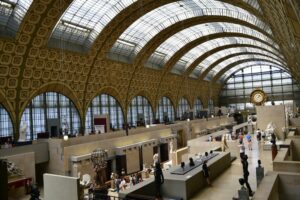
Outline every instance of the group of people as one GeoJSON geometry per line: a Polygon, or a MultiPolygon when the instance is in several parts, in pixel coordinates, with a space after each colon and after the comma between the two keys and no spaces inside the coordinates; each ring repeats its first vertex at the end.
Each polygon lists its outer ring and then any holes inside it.
{"type": "Polygon", "coordinates": [[[125,175],[121,174],[123,175],[120,177],[117,176],[114,181],[115,181],[116,192],[119,193],[119,191],[124,191],[127,187],[129,185],[135,185],[143,181],[141,174],[135,173],[130,176],[129,175],[127,180],[125,176],[125,175]]]}

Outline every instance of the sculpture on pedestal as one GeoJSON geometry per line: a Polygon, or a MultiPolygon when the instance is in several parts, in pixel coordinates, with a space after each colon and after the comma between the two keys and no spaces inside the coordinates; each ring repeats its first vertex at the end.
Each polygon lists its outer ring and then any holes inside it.
{"type": "Polygon", "coordinates": [[[267,125],[267,129],[266,127],[265,132],[267,135],[268,136],[275,132],[275,128],[276,128],[275,124],[272,122],[271,122],[267,125]]]}
{"type": "Polygon", "coordinates": [[[159,158],[158,154],[157,153],[153,155],[153,163],[154,161],[153,165],[154,167],[157,162],[158,162],[159,158]]]}
{"type": "Polygon", "coordinates": [[[94,168],[94,177],[93,175],[94,181],[94,189],[96,188],[100,188],[104,186],[106,179],[106,172],[107,160],[108,156],[106,151],[102,149],[98,148],[92,152],[91,156],[91,160],[93,164],[94,168]]]}
{"type": "Polygon", "coordinates": [[[26,134],[28,126],[27,123],[24,123],[20,129],[20,132],[18,141],[21,142],[26,141],[26,134]]]}

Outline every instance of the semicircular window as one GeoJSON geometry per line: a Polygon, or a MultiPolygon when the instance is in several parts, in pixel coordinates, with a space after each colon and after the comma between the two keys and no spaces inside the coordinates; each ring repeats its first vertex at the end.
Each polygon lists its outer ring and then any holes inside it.
{"type": "Polygon", "coordinates": [[[156,122],[161,123],[166,123],[173,122],[175,120],[174,107],[172,103],[168,97],[162,97],[157,108],[156,117],[156,122]]]}
{"type": "Polygon", "coordinates": [[[87,133],[89,133],[95,131],[94,126],[94,116],[99,115],[108,115],[110,120],[109,125],[110,123],[110,129],[113,130],[121,129],[123,125],[124,121],[123,120],[123,114],[122,109],[119,103],[114,97],[107,94],[102,94],[100,95],[95,97],[91,103],[86,114],[85,131],[87,133]]]}
{"type": "Polygon", "coordinates": [[[147,98],[142,96],[137,96],[135,97],[134,97],[130,105],[127,115],[127,119],[128,123],[132,126],[142,126],[149,125],[153,123],[153,114],[152,109],[149,102],[147,98]]]}
{"type": "MultiPolygon", "coordinates": [[[[13,138],[13,128],[11,119],[6,109],[0,104],[0,138],[6,138],[11,137],[12,140],[13,138]]],[[[6,141],[2,141],[1,140],[0,146],[1,144],[1,143],[8,142],[6,141]]]]}
{"type": "Polygon", "coordinates": [[[194,108],[193,106],[194,111],[194,115],[196,118],[200,118],[201,114],[200,116],[200,111],[204,110],[203,109],[203,106],[201,100],[198,98],[197,98],[194,103],[194,108]]]}
{"type": "Polygon", "coordinates": [[[45,133],[52,137],[57,137],[63,135],[75,135],[79,134],[80,130],[80,119],[78,111],[73,102],[67,97],[61,94],[54,92],[47,92],[34,97],[31,101],[27,106],[24,111],[21,119],[20,130],[23,130],[26,134],[24,139],[28,141],[37,139],[39,134],[43,135],[45,133]]]}
{"type": "Polygon", "coordinates": [[[186,98],[181,98],[178,105],[177,110],[177,118],[180,120],[184,120],[189,118],[189,113],[190,107],[188,102],[186,98]]]}
{"type": "Polygon", "coordinates": [[[249,62],[247,67],[247,65],[234,69],[237,71],[231,73],[231,75],[224,75],[224,86],[220,96],[220,101],[222,104],[222,106],[227,106],[241,111],[245,110],[254,111],[254,107],[252,103],[250,103],[250,96],[251,92],[255,89],[260,88],[267,94],[268,100],[267,105],[272,102],[276,105],[283,104],[292,104],[296,107],[296,102],[299,102],[300,98],[300,86],[292,76],[282,67],[273,65],[269,63],[253,63],[251,66],[249,62]]]}

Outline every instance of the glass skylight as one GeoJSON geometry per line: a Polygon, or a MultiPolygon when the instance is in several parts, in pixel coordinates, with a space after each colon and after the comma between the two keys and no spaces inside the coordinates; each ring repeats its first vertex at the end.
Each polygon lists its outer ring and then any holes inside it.
{"type": "MultiPolygon", "coordinates": [[[[233,48],[225,49],[216,53],[213,54],[208,57],[199,64],[201,66],[203,66],[202,71],[204,71],[209,68],[212,64],[221,58],[233,54],[246,52],[253,53],[257,53],[267,55],[271,57],[275,58],[278,56],[266,51],[257,48],[247,47],[240,47],[238,48],[233,48]]],[[[217,67],[213,70],[218,70],[217,67]]]]}
{"type": "Polygon", "coordinates": [[[32,0],[0,0],[0,35],[8,36],[9,37],[13,37],[15,36],[24,17],[32,2],[32,0]]]}
{"type": "MultiPolygon", "coordinates": [[[[232,58],[228,59],[220,64],[220,65],[213,70],[212,69],[208,75],[207,74],[206,80],[212,73],[215,76],[225,67],[235,62],[243,60],[252,59],[257,59],[257,61],[262,60],[267,60],[280,66],[285,66],[285,63],[282,63],[272,58],[266,56],[256,55],[241,55],[243,56],[239,56],[232,58]],[[220,67],[219,66],[222,66],[222,68],[220,67]]],[[[231,74],[230,69],[224,72],[226,74],[231,74]]]]}
{"type": "Polygon", "coordinates": [[[230,75],[244,68],[252,66],[275,66],[281,69],[285,69],[285,70],[287,69],[279,65],[274,64],[274,63],[263,61],[248,61],[250,62],[241,63],[235,66],[229,70],[221,76],[220,80],[222,80],[222,81],[227,79],[230,75]]]}
{"type": "Polygon", "coordinates": [[[249,5],[261,13],[262,13],[261,7],[260,6],[257,0],[243,0],[243,2],[247,3],[249,5]]]}
{"type": "Polygon", "coordinates": [[[279,64],[277,65],[284,65],[286,64],[282,61],[280,62],[274,55],[265,53],[264,55],[258,55],[250,54],[237,56],[227,59],[220,63],[211,70],[217,72],[218,72],[222,70],[222,69],[235,62],[246,59],[260,59],[269,58],[273,60],[275,62],[279,64]]]}
{"type": "Polygon", "coordinates": [[[129,6],[138,0],[79,0],[74,0],[62,16],[54,29],[49,43],[51,46],[55,46],[55,40],[61,40],[65,41],[65,48],[68,48],[68,43],[75,44],[82,46],[86,48],[89,48],[106,25],[119,13],[124,9],[129,6]]]}
{"type": "Polygon", "coordinates": [[[225,23],[215,22],[213,23],[207,23],[194,26],[185,29],[175,34],[168,39],[159,46],[149,59],[147,63],[155,63],[158,58],[155,54],[159,53],[165,55],[164,57],[160,57],[161,61],[157,61],[163,66],[175,53],[187,44],[199,38],[216,33],[228,32],[235,33],[240,33],[251,36],[256,37],[263,40],[278,48],[277,44],[267,36],[259,32],[248,27],[237,24],[231,23],[225,23]]]}
{"type": "Polygon", "coordinates": [[[269,33],[271,35],[272,33],[270,29],[266,24],[256,17],[245,10],[241,8],[230,5],[219,1],[211,0],[186,0],[184,1],[171,3],[160,7],[146,14],[131,25],[120,37],[120,39],[136,44],[135,55],[131,55],[134,57],[145,45],[149,41],[162,30],[170,26],[183,20],[201,16],[224,16],[242,20],[257,26],[269,33]]]}
{"type": "MultiPolygon", "coordinates": [[[[280,54],[277,49],[276,49],[272,46],[267,45],[264,43],[251,39],[239,37],[226,37],[224,38],[219,38],[207,41],[208,42],[203,43],[192,49],[184,55],[181,59],[186,60],[190,61],[189,62],[186,67],[186,68],[190,66],[196,59],[205,53],[214,49],[221,46],[232,44],[247,44],[256,46],[261,47],[271,52],[273,52],[280,57],[280,54]]],[[[203,68],[205,66],[202,66],[198,65],[197,68],[203,68]]],[[[196,73],[197,75],[197,71],[200,71],[196,69],[195,75],[196,73]]]]}

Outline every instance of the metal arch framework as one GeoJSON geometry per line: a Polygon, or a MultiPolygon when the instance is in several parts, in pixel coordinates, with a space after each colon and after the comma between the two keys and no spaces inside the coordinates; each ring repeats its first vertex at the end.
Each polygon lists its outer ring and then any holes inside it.
{"type": "Polygon", "coordinates": [[[151,55],[160,44],[167,39],[176,33],[182,30],[192,26],[197,25],[204,23],[215,22],[226,22],[238,24],[251,28],[265,35],[271,39],[272,40],[274,40],[272,36],[270,35],[265,31],[254,25],[242,20],[233,18],[232,17],[214,16],[199,16],[197,17],[189,18],[174,24],[164,29],[156,35],[141,49],[137,55],[134,60],[134,65],[138,65],[141,66],[151,55]]]}
{"type": "MultiPolygon", "coordinates": [[[[185,73],[185,76],[187,76],[191,74],[193,70],[197,67],[197,65],[207,58],[215,53],[216,53],[223,50],[238,47],[250,47],[257,48],[263,50],[267,51],[265,52],[273,53],[268,50],[261,47],[255,46],[256,45],[240,44],[231,44],[229,45],[221,46],[211,50],[205,53],[196,59],[187,69],[185,73]]],[[[275,53],[274,55],[276,55],[275,53]]]]}
{"type": "MultiPolygon", "coordinates": [[[[163,0],[159,1],[151,0],[144,0],[145,4],[141,4],[141,1],[136,2],[130,6],[125,9],[120,13],[108,24],[104,28],[99,35],[94,43],[92,48],[90,54],[93,58],[93,61],[89,69],[88,77],[90,77],[93,70],[95,64],[97,60],[101,60],[105,59],[106,54],[113,45],[124,31],[135,21],[146,13],[157,8],[158,7],[172,2],[179,1],[177,0],[163,0]],[[142,12],[139,8],[143,5],[144,6],[148,1],[149,3],[143,8],[142,12]]],[[[90,78],[86,79],[84,98],[86,98],[87,88],[90,78]]],[[[126,104],[125,110],[127,110],[127,102],[126,104]]]]}
{"type": "MultiPolygon", "coordinates": [[[[260,66],[263,65],[267,65],[268,62],[269,65],[272,64],[272,66],[276,67],[280,69],[285,70],[288,74],[289,72],[287,71],[281,66],[280,66],[275,63],[271,61],[268,61],[264,64],[254,64],[248,65],[244,67],[239,68],[231,73],[232,74],[227,75],[227,76],[222,83],[222,88],[224,85],[231,77],[233,75],[239,71],[246,68],[255,66],[260,65],[260,66]]],[[[222,79],[222,76],[219,78],[222,79]]]]}
{"type": "MultiPolygon", "coordinates": [[[[217,38],[234,37],[239,37],[251,39],[262,43],[265,44],[273,49],[278,52],[279,55],[280,53],[280,52],[270,44],[265,41],[253,36],[247,35],[249,34],[235,33],[227,32],[224,32],[220,33],[216,33],[204,36],[197,39],[187,44],[174,54],[167,62],[164,67],[166,70],[170,70],[170,68],[174,66],[179,59],[183,56],[190,50],[195,47],[210,40],[217,39],[217,38]]],[[[190,68],[189,66],[188,69],[190,68]]]]}
{"type": "MultiPolygon", "coordinates": [[[[228,65],[217,73],[213,78],[211,81],[212,83],[216,83],[220,78],[223,74],[231,68],[239,64],[251,61],[266,61],[270,62],[270,60],[266,59],[250,58],[251,59],[246,59],[240,60],[236,62],[232,63],[228,65]]],[[[275,62],[273,62],[274,63],[275,65],[275,62]]],[[[277,64],[278,66],[278,63],[276,63],[277,64]]]]}
{"type": "MultiPolygon", "coordinates": [[[[159,45],[168,38],[173,35],[179,31],[189,27],[203,23],[214,22],[230,22],[240,24],[246,26],[264,34],[272,39],[273,39],[266,31],[262,30],[256,26],[247,22],[229,17],[224,17],[220,18],[220,16],[202,16],[200,17],[196,17],[184,20],[180,22],[174,24],[165,29],[160,32],[149,41],[141,50],[136,57],[133,64],[133,71],[131,75],[127,89],[127,93],[125,101],[126,101],[127,103],[130,92],[131,85],[133,80],[135,77],[137,70],[143,67],[143,63],[146,62],[146,61],[159,45]]],[[[158,89],[156,90],[159,90],[159,86],[158,89]]]]}
{"type": "Polygon", "coordinates": [[[278,61],[279,62],[283,62],[283,60],[272,57],[261,53],[247,52],[238,52],[240,53],[229,54],[229,55],[224,57],[217,60],[204,70],[199,77],[200,80],[204,79],[209,72],[215,67],[219,64],[228,59],[231,58],[242,55],[260,55],[268,57],[278,61]]]}
{"type": "Polygon", "coordinates": [[[263,20],[263,17],[259,11],[253,7],[243,1],[235,0],[221,0],[219,1],[224,2],[232,5],[235,6],[242,8],[246,10],[256,16],[260,18],[264,21],[266,20],[263,20]]]}

